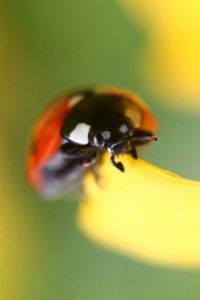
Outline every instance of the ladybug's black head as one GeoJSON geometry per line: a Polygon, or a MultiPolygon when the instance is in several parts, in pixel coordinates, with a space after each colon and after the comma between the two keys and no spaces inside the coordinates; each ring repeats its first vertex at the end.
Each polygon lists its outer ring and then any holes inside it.
{"type": "Polygon", "coordinates": [[[89,142],[93,147],[98,148],[111,153],[111,161],[116,168],[123,172],[124,172],[124,167],[122,163],[115,161],[115,156],[125,153],[130,154],[133,158],[137,159],[136,146],[142,145],[158,140],[152,133],[136,128],[132,121],[128,118],[122,115],[118,114],[114,114],[110,113],[109,115],[101,116],[101,120],[95,126],[91,126],[89,134],[89,142]]]}
{"type": "Polygon", "coordinates": [[[133,121],[124,115],[117,111],[110,111],[112,110],[104,111],[100,110],[95,113],[95,118],[92,122],[83,120],[75,125],[66,135],[63,129],[62,136],[68,141],[62,145],[62,151],[66,154],[68,158],[79,158],[85,164],[92,163],[93,159],[98,153],[105,152],[109,152],[111,155],[111,161],[116,168],[123,172],[124,170],[123,163],[115,161],[115,156],[126,153],[130,154],[133,158],[137,158],[136,146],[145,144],[155,140],[155,139],[152,133],[144,131],[136,127],[133,121]]]}
{"type": "Polygon", "coordinates": [[[92,146],[105,150],[114,155],[119,155],[123,153],[127,153],[131,151],[132,147],[131,143],[135,130],[134,126],[129,119],[123,116],[115,115],[110,114],[106,119],[105,115],[101,123],[91,127],[89,136],[89,140],[92,146]]]}

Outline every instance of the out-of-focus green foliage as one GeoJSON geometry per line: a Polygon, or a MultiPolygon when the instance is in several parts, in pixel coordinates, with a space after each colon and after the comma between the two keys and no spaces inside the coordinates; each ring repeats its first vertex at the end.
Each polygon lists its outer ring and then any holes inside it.
{"type": "Polygon", "coordinates": [[[27,1],[10,1],[1,4],[0,15],[0,65],[1,97],[0,104],[1,124],[0,159],[1,163],[0,176],[1,193],[0,230],[0,277],[1,283],[0,294],[2,300],[44,299],[77,300],[92,299],[96,300],[107,299],[155,299],[199,299],[200,290],[199,286],[200,272],[185,272],[154,268],[128,259],[99,248],[83,237],[74,224],[74,217],[79,201],[62,201],[47,203],[27,186],[24,175],[24,158],[28,134],[38,114],[53,97],[63,91],[76,87],[99,85],[114,85],[134,90],[144,98],[158,117],[160,124],[160,143],[146,152],[144,157],[152,162],[189,178],[200,179],[198,164],[200,143],[199,134],[199,114],[194,115],[176,111],[161,104],[168,97],[164,94],[152,94],[149,85],[143,82],[145,67],[143,60],[143,54],[148,51],[150,30],[146,23],[137,16],[132,23],[116,1],[100,0],[73,0],[49,2],[45,0],[27,1]]]}

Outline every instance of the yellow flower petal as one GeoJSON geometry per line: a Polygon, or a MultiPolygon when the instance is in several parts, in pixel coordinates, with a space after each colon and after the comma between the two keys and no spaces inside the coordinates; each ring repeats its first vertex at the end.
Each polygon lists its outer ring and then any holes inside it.
{"type": "Polygon", "coordinates": [[[88,174],[85,180],[85,191],[86,199],[82,201],[78,215],[78,223],[81,229],[94,240],[103,245],[114,249],[120,251],[125,254],[152,262],[161,264],[177,266],[187,266],[200,267],[200,183],[182,178],[176,175],[161,169],[141,160],[136,161],[127,156],[122,157],[126,172],[122,173],[113,168],[109,160],[109,156],[105,155],[105,160],[99,168],[99,172],[101,179],[100,185],[97,184],[92,174],[88,174]]]}

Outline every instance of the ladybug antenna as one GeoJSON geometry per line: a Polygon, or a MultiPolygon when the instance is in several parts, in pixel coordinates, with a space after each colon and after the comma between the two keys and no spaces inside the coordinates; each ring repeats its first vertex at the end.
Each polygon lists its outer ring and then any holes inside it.
{"type": "Polygon", "coordinates": [[[143,145],[151,143],[154,143],[158,141],[158,140],[157,136],[154,135],[150,132],[140,130],[136,130],[136,131],[132,139],[133,143],[136,145],[143,145]]]}

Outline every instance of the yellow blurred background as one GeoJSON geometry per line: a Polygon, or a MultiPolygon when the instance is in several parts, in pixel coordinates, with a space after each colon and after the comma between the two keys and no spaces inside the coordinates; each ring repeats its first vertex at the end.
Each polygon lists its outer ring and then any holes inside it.
{"type": "Polygon", "coordinates": [[[67,201],[47,202],[28,187],[24,174],[26,146],[30,130],[41,110],[56,95],[73,88],[97,85],[112,85],[130,89],[141,95],[150,106],[158,118],[160,124],[159,143],[144,154],[144,158],[156,164],[186,177],[200,180],[199,165],[200,160],[199,155],[200,144],[199,131],[200,105],[199,70],[200,60],[199,53],[200,3],[196,1],[171,2],[141,1],[87,0],[83,1],[73,0],[50,2],[45,0],[27,1],[22,0],[14,1],[10,0],[0,3],[0,87],[0,128],[1,132],[0,151],[1,166],[0,171],[1,200],[0,221],[0,296],[2,300],[45,299],[67,299],[74,300],[95,299],[134,299],[199,299],[200,289],[200,271],[182,271],[150,266],[97,247],[80,233],[75,224],[75,217],[80,199],[74,197],[76,201],[67,201]]]}

